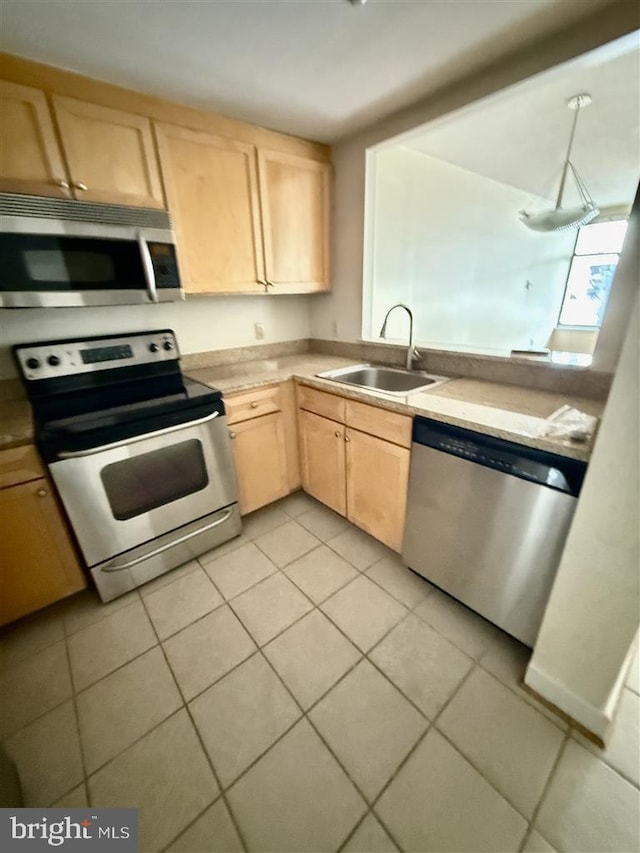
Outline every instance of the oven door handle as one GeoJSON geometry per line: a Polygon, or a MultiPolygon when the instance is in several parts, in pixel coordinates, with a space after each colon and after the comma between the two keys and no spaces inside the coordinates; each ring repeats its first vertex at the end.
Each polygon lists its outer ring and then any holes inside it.
{"type": "Polygon", "coordinates": [[[150,301],[158,303],[157,286],[154,267],[147,241],[141,232],[138,233],[138,242],[144,274],[150,301]]]}
{"type": "Polygon", "coordinates": [[[80,451],[60,451],[57,455],[59,459],[68,459],[81,458],[93,455],[110,450],[130,445],[137,442],[143,441],[204,424],[219,416],[219,412],[216,411],[211,414],[198,419],[182,423],[156,431],[150,432],[107,444],[80,451]]]}
{"type": "Polygon", "coordinates": [[[225,522],[232,515],[234,508],[232,507],[224,511],[222,517],[182,536],[175,539],[151,551],[120,565],[109,567],[100,568],[100,572],[111,573],[122,571],[130,568],[184,542],[225,522]]]}

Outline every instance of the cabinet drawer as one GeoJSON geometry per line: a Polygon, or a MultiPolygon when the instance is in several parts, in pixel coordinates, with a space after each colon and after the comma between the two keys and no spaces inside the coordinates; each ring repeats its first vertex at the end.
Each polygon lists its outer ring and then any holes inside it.
{"type": "Polygon", "coordinates": [[[25,445],[0,451],[0,489],[37,479],[45,476],[45,470],[34,445],[25,445]]]}
{"type": "Polygon", "coordinates": [[[298,385],[298,407],[341,423],[345,423],[345,399],[338,396],[313,389],[303,385],[298,385]]]}
{"type": "Polygon", "coordinates": [[[244,392],[224,398],[227,415],[228,423],[232,424],[260,416],[280,411],[281,407],[279,386],[272,386],[266,388],[262,387],[248,392],[244,392]]]}
{"type": "Polygon", "coordinates": [[[385,409],[351,400],[346,400],[346,422],[348,426],[406,448],[411,447],[412,420],[410,416],[402,415],[385,409]]]}

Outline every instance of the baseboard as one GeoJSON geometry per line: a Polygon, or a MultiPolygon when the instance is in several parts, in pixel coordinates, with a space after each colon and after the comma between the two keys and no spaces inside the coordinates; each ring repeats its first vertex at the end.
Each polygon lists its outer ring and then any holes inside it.
{"type": "Polygon", "coordinates": [[[600,746],[604,747],[604,737],[611,723],[611,719],[604,710],[592,705],[531,663],[526,672],[524,688],[544,704],[551,706],[554,711],[564,718],[589,739],[600,746]]]}

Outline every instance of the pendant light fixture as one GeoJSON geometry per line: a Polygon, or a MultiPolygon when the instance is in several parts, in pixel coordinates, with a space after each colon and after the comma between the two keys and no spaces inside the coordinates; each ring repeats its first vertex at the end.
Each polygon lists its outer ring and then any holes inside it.
{"type": "Polygon", "coordinates": [[[566,230],[572,228],[578,228],[588,223],[600,213],[599,209],[595,204],[577,170],[570,159],[580,109],[590,106],[592,99],[589,94],[579,94],[570,98],[567,103],[568,108],[575,112],[566,156],[562,172],[555,208],[535,214],[530,214],[525,211],[520,211],[520,219],[529,229],[540,232],[553,232],[566,230]],[[562,204],[567,179],[570,172],[573,177],[581,200],[581,205],[563,209],[562,204]]]}

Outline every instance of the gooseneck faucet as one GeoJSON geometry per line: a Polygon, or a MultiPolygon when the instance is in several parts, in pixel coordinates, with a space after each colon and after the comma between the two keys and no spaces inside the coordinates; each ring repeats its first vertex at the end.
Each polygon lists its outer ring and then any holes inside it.
{"type": "Polygon", "coordinates": [[[388,310],[379,333],[379,337],[385,339],[386,337],[386,331],[387,321],[392,311],[396,308],[402,308],[408,313],[410,322],[409,331],[409,341],[406,355],[405,368],[410,371],[413,366],[413,361],[420,360],[420,354],[413,344],[413,316],[412,312],[408,306],[402,303],[397,303],[388,310]]]}

